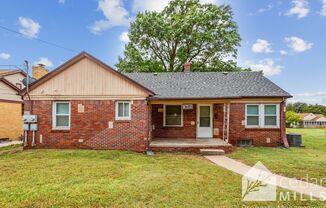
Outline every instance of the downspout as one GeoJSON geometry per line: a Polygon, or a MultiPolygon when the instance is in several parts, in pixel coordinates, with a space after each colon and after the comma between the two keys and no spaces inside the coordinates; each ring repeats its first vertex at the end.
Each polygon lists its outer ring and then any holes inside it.
{"type": "Polygon", "coordinates": [[[282,108],[280,110],[281,119],[280,117],[281,125],[281,140],[283,141],[283,145],[285,148],[289,148],[289,146],[286,133],[286,129],[284,119],[285,119],[285,115],[286,111],[285,110],[286,104],[286,100],[284,97],[281,103],[282,108]]]}

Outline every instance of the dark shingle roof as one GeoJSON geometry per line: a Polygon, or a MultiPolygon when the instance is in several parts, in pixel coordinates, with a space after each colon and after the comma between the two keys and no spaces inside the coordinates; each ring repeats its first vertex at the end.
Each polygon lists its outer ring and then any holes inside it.
{"type": "Polygon", "coordinates": [[[189,99],[212,98],[231,98],[254,97],[291,97],[291,95],[266,78],[259,72],[232,72],[227,74],[219,72],[194,72],[188,73],[179,72],[175,73],[159,73],[156,75],[153,73],[126,73],[125,75],[147,88],[153,91],[156,95],[152,98],[161,99],[189,99]]]}

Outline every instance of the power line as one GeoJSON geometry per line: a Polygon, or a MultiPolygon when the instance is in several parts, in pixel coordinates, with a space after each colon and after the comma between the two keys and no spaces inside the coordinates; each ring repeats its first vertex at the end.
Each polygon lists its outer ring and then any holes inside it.
{"type": "MultiPolygon", "coordinates": [[[[72,49],[59,45],[55,43],[54,43],[44,40],[38,38],[32,37],[31,39],[41,42],[45,44],[53,46],[59,48],[72,52],[77,53],[79,53],[79,51],[72,49]]],[[[27,37],[22,33],[11,29],[0,25],[0,28],[4,30],[9,31],[9,32],[17,34],[25,38],[27,37]]]]}
{"type": "Polygon", "coordinates": [[[0,66],[0,70],[2,67],[7,67],[8,68],[9,66],[9,70],[10,69],[14,68],[12,69],[17,69],[24,70],[20,67],[23,67],[21,66],[10,64],[4,65],[6,64],[1,64],[0,66]]]}

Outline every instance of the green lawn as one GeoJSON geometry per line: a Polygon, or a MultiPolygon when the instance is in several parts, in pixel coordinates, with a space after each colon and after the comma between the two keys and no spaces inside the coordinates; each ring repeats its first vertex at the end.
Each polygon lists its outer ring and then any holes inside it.
{"type": "Polygon", "coordinates": [[[241,161],[250,165],[254,165],[256,162],[260,161],[269,169],[274,172],[285,176],[297,178],[303,180],[310,179],[309,182],[315,182],[318,178],[318,184],[321,185],[326,186],[326,135],[323,129],[287,129],[288,132],[302,134],[305,148],[300,148],[294,147],[289,149],[279,148],[265,148],[261,147],[245,148],[241,148],[227,156],[241,161]]]}
{"type": "Polygon", "coordinates": [[[16,145],[12,145],[4,147],[0,147],[0,155],[3,151],[4,152],[11,150],[15,150],[22,149],[22,145],[20,144],[14,144],[16,145]]]}
{"type": "Polygon", "coordinates": [[[250,203],[241,201],[241,176],[216,166],[198,155],[175,154],[161,153],[151,157],[142,154],[123,151],[99,151],[77,150],[31,150],[16,153],[0,154],[0,207],[113,207],[238,207],[243,205],[252,206],[275,205],[294,206],[322,206],[323,202],[299,201],[250,203]]]}

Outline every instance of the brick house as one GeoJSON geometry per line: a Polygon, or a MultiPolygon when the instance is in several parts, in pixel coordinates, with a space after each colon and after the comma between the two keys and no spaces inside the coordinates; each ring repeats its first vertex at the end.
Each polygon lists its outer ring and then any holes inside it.
{"type": "Polygon", "coordinates": [[[30,132],[28,136],[28,147],[45,148],[117,149],[139,151],[144,151],[148,149],[172,151],[176,150],[189,151],[197,151],[201,148],[218,148],[231,151],[233,145],[242,144],[250,144],[258,146],[275,146],[280,145],[285,137],[285,101],[292,96],[266,78],[259,72],[235,72],[229,73],[207,72],[190,72],[190,64],[185,65],[185,72],[173,73],[120,73],[89,54],[83,52],[43,77],[30,86],[31,103],[24,95],[26,112],[32,103],[32,114],[37,115],[39,128],[36,132],[34,142],[30,132]]]}
{"type": "Polygon", "coordinates": [[[302,120],[303,121],[298,124],[298,127],[305,128],[326,128],[326,116],[322,115],[322,114],[304,113],[298,113],[298,114],[302,120]]]}

